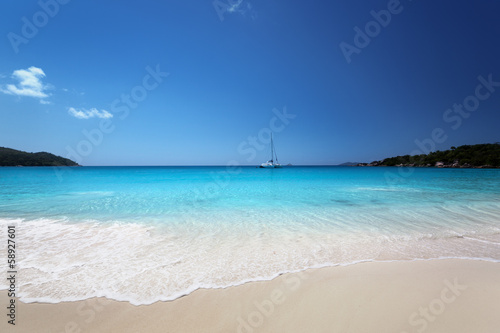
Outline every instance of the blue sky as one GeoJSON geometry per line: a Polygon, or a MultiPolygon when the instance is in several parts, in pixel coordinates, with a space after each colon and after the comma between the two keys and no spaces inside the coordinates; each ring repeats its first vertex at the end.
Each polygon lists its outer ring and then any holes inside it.
{"type": "Polygon", "coordinates": [[[4,16],[0,22],[0,145],[31,152],[47,151],[76,160],[83,165],[222,165],[232,162],[255,165],[268,160],[268,133],[273,132],[280,162],[298,164],[336,164],[348,161],[367,161],[460,145],[500,141],[500,43],[499,3],[495,1],[319,1],[234,0],[200,1],[129,1],[25,0],[2,2],[0,8],[4,16]]]}

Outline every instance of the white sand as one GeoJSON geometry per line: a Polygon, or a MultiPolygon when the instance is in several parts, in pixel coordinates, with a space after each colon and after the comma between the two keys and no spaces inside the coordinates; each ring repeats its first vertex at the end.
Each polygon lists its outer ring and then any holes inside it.
{"type": "Polygon", "coordinates": [[[199,290],[187,296],[171,302],[160,302],[147,306],[133,306],[128,303],[102,299],[54,304],[26,304],[16,301],[16,327],[7,323],[7,292],[1,292],[3,314],[0,324],[0,332],[52,332],[56,333],[97,332],[331,332],[409,332],[454,332],[500,332],[500,263],[454,259],[425,261],[374,263],[364,263],[343,267],[335,267],[311,270],[298,274],[287,274],[267,282],[255,282],[224,289],[199,290]]]}

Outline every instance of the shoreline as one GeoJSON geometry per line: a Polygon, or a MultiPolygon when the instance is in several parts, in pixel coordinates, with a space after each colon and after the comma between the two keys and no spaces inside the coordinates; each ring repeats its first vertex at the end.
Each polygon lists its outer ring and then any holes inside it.
{"type": "MultiPolygon", "coordinates": [[[[368,165],[368,163],[360,163],[363,164],[367,164],[365,165],[347,165],[345,166],[356,167],[382,167],[399,168],[403,167],[408,168],[424,168],[445,169],[500,169],[500,167],[496,166],[483,165],[481,166],[452,166],[448,165],[438,166],[433,166],[411,165],[368,165]]],[[[337,165],[340,166],[342,165],[337,165]]]]}
{"type": "MultiPolygon", "coordinates": [[[[185,296],[169,301],[137,306],[104,298],[93,298],[82,301],[54,303],[23,303],[16,299],[16,328],[26,332],[86,332],[90,331],[113,332],[290,332],[409,332],[460,332],[477,331],[492,332],[500,326],[500,319],[496,315],[500,310],[500,281],[500,263],[481,260],[461,259],[429,259],[406,261],[364,262],[350,265],[308,269],[297,273],[286,273],[268,281],[257,281],[220,289],[199,289],[185,296]]],[[[0,326],[1,331],[14,327],[8,323],[5,314],[0,326]]],[[[3,304],[8,304],[7,292],[3,289],[0,293],[3,304]]]]}
{"type": "MultiPolygon", "coordinates": [[[[22,231],[23,252],[27,259],[18,271],[21,301],[27,303],[56,303],[82,301],[95,297],[104,297],[111,300],[129,302],[133,305],[148,305],[175,300],[201,289],[222,289],[260,281],[268,282],[281,275],[324,268],[346,267],[363,263],[375,263],[417,261],[439,261],[451,259],[499,262],[498,252],[500,237],[496,226],[474,235],[458,233],[435,238],[430,236],[413,239],[403,238],[385,239],[381,236],[374,237],[370,234],[364,234],[364,238],[348,238],[356,240],[351,243],[339,243],[339,237],[326,239],[306,237],[302,243],[294,243],[286,240],[293,239],[286,235],[281,240],[276,233],[268,232],[268,238],[251,237],[245,246],[235,237],[227,239],[214,249],[211,244],[212,238],[195,238],[204,241],[192,248],[184,246],[185,242],[174,242],[171,235],[178,235],[174,232],[154,231],[151,227],[138,224],[114,224],[106,225],[50,222],[37,220],[14,225],[23,226],[22,231]],[[221,265],[205,255],[206,251],[225,263],[221,265]],[[129,258],[141,258],[141,265],[131,265],[129,258]],[[318,252],[311,251],[310,244],[323,245],[318,252]],[[295,253],[288,259],[279,253],[295,253]],[[332,248],[325,247],[328,241],[336,246],[332,248]],[[47,250],[53,252],[52,256],[43,255],[47,250]],[[151,245],[144,250],[144,244],[151,245]],[[190,254],[195,258],[188,260],[190,254]]],[[[0,284],[0,289],[7,289],[7,280],[0,284]]],[[[182,233],[178,238],[183,240],[182,233]]]]}
{"type": "MultiPolygon", "coordinates": [[[[465,261],[474,261],[497,264],[500,264],[500,259],[477,257],[435,257],[433,258],[392,259],[384,260],[369,259],[363,260],[359,260],[347,263],[331,263],[321,264],[297,270],[280,272],[276,273],[271,276],[245,279],[228,285],[215,285],[211,286],[203,285],[190,290],[176,296],[171,296],[159,298],[154,301],[146,303],[136,303],[132,300],[116,298],[107,295],[101,296],[92,296],[82,299],[72,299],[54,300],[45,298],[42,300],[28,298],[28,300],[16,297],[18,301],[24,304],[50,304],[54,305],[63,303],[84,302],[93,299],[105,299],[114,302],[127,303],[135,307],[150,306],[157,303],[174,302],[181,298],[186,297],[200,290],[223,290],[253,283],[267,283],[279,278],[284,275],[299,275],[304,274],[309,271],[313,271],[325,269],[331,269],[366,264],[370,264],[383,263],[381,264],[394,263],[429,262],[436,261],[448,261],[452,260],[465,261]]],[[[8,291],[7,289],[0,289],[0,293],[8,291]]]]}

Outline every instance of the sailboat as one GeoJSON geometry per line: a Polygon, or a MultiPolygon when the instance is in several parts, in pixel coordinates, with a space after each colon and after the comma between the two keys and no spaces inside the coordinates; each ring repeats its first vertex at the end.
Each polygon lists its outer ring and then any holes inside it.
{"type": "Polygon", "coordinates": [[[275,151],[272,134],[271,132],[271,158],[270,160],[266,162],[261,164],[259,167],[262,168],[279,168],[283,167],[279,164],[277,156],[275,151]]]}

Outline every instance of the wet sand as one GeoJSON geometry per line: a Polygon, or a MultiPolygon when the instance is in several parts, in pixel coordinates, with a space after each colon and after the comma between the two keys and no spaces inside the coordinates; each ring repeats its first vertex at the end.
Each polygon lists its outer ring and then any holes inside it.
{"type": "Polygon", "coordinates": [[[344,266],[311,269],[301,273],[285,274],[271,281],[249,283],[224,289],[200,289],[186,296],[170,302],[160,302],[144,306],[134,306],[128,303],[96,298],[84,301],[49,304],[34,303],[26,304],[16,300],[16,327],[8,324],[7,307],[9,301],[6,290],[1,293],[4,314],[0,323],[1,332],[161,332],[384,332],[406,333],[417,332],[499,332],[500,321],[500,263],[457,259],[440,260],[397,262],[373,262],[344,266]]]}

